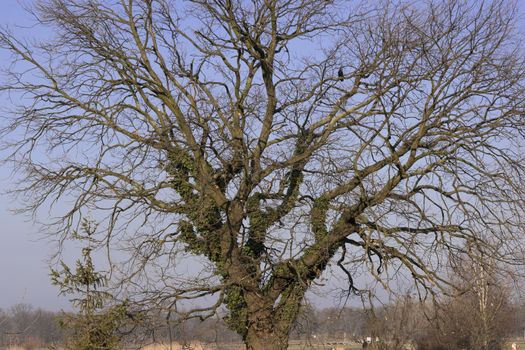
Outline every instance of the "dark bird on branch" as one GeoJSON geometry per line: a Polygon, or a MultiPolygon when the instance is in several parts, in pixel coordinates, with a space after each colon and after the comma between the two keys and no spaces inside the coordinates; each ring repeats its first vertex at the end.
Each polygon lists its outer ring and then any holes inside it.
{"type": "Polygon", "coordinates": [[[344,79],[344,74],[342,66],[340,69],[339,67],[338,74],[339,81],[343,81],[344,79]]]}

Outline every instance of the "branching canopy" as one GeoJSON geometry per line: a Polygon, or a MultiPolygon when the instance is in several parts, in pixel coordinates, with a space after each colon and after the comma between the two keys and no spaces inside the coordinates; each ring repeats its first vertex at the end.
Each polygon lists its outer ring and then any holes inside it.
{"type": "Polygon", "coordinates": [[[442,263],[450,254],[468,254],[463,248],[467,245],[506,264],[520,264],[524,218],[525,55],[514,24],[515,11],[508,1],[469,2],[448,0],[415,5],[384,1],[371,6],[347,1],[308,0],[194,0],[183,2],[160,0],[50,0],[38,2],[34,12],[39,23],[53,29],[54,37],[44,42],[24,42],[6,29],[0,33],[0,46],[12,52],[13,60],[1,89],[15,100],[3,129],[14,162],[26,174],[18,189],[27,195],[27,209],[36,210],[54,204],[67,209],[58,219],[54,230],[66,238],[88,213],[104,214],[105,230],[98,236],[101,246],[118,247],[129,260],[115,267],[114,277],[146,300],[176,308],[177,302],[212,295],[213,305],[192,310],[201,316],[226,304],[231,326],[249,340],[251,329],[262,333],[261,319],[273,319],[272,328],[287,333],[307,288],[334,261],[348,276],[350,291],[360,288],[354,281],[356,270],[365,270],[388,287],[388,278],[397,271],[410,275],[426,291],[447,284],[442,263]],[[194,254],[211,267],[196,275],[181,272],[180,264],[194,254]]]}

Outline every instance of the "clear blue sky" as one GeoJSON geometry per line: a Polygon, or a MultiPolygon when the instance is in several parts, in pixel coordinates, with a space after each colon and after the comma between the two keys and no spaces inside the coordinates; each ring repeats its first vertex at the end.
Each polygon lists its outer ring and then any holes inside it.
{"type": "MultiPolygon", "coordinates": [[[[31,218],[23,215],[13,213],[12,210],[17,208],[17,202],[11,197],[1,193],[10,188],[15,187],[11,174],[12,169],[5,165],[0,165],[0,289],[0,308],[6,309],[17,303],[29,303],[36,307],[52,310],[65,309],[71,308],[67,298],[58,296],[58,289],[50,284],[49,267],[46,261],[55,251],[57,247],[43,239],[43,233],[38,232],[39,227],[31,222],[31,218]]],[[[23,9],[33,0],[0,0],[0,26],[9,26],[16,34],[26,38],[36,35],[41,36],[47,34],[40,28],[32,28],[32,17],[23,9]]],[[[311,296],[315,303],[320,306],[331,306],[334,300],[333,298],[320,298],[311,296]]],[[[0,51],[0,67],[7,62],[9,58],[4,51],[0,51]]],[[[74,260],[73,255],[79,250],[73,249],[66,252],[70,261],[74,260]]],[[[4,96],[0,95],[0,105],[9,105],[4,96]]],[[[0,152],[0,157],[4,156],[0,152]]],[[[45,217],[40,219],[45,221],[45,217]]],[[[333,287],[333,283],[329,284],[333,287]]]]}
{"type": "MultiPolygon", "coordinates": [[[[35,306],[51,309],[69,308],[66,298],[58,297],[58,290],[50,284],[49,269],[45,260],[53,253],[53,246],[42,240],[37,227],[31,223],[30,218],[15,214],[10,211],[16,208],[16,202],[10,197],[0,193],[0,308],[7,308],[17,303],[29,303],[35,306]]],[[[27,0],[21,1],[13,0],[0,0],[0,26],[26,25],[32,20],[24,10],[22,4],[31,3],[27,0]]],[[[0,192],[13,187],[10,177],[11,169],[6,166],[0,166],[0,192]]],[[[0,62],[6,62],[7,58],[4,52],[0,52],[0,62]]],[[[0,94],[0,103],[4,104],[3,98],[0,94]]]]}
{"type": "MultiPolygon", "coordinates": [[[[53,310],[70,307],[66,298],[58,296],[58,289],[50,284],[49,269],[46,261],[54,251],[55,246],[41,239],[43,235],[38,232],[38,226],[32,224],[30,218],[15,214],[10,211],[18,206],[11,197],[0,194],[0,308],[7,308],[17,303],[29,303],[35,306],[53,310]]],[[[45,35],[39,27],[37,32],[29,27],[31,18],[21,4],[30,4],[32,0],[0,0],[0,26],[24,26],[26,29],[16,29],[16,32],[22,32],[26,36],[33,34],[45,35]]],[[[0,191],[13,187],[13,183],[10,177],[11,169],[6,166],[0,166],[0,191]]],[[[330,306],[334,299],[328,300],[318,297],[313,297],[314,302],[321,306],[330,306]]],[[[0,67],[8,58],[4,52],[0,51],[0,67]]],[[[523,14],[524,2],[519,1],[520,13],[523,14]]],[[[6,103],[0,94],[0,106],[6,103]]],[[[328,284],[334,285],[333,279],[328,284]]]]}

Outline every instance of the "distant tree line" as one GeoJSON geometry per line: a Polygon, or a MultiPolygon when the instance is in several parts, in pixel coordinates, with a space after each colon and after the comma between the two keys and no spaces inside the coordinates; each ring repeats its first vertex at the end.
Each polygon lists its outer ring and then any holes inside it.
{"type": "MultiPolygon", "coordinates": [[[[522,337],[525,325],[525,304],[513,303],[509,300],[502,301],[500,308],[491,310],[490,332],[482,334],[479,314],[476,310],[479,304],[471,292],[456,298],[446,298],[437,306],[431,303],[422,303],[409,296],[401,297],[395,301],[373,309],[358,307],[332,308],[317,309],[311,305],[304,306],[291,334],[291,338],[315,345],[337,342],[361,342],[367,338],[379,339],[370,346],[380,350],[401,350],[409,343],[419,350],[432,350],[481,349],[494,350],[501,349],[502,342],[515,337],[522,337]],[[488,346],[483,348],[483,334],[490,334],[488,346]]],[[[66,334],[57,322],[67,314],[40,309],[27,304],[18,304],[8,309],[0,311],[0,337],[2,346],[15,345],[22,346],[29,350],[62,345],[66,334]]],[[[175,341],[179,343],[198,341],[205,343],[222,343],[241,342],[240,337],[229,329],[221,317],[200,320],[196,318],[179,321],[173,317],[168,323],[165,314],[159,311],[155,317],[150,315],[147,321],[136,327],[123,338],[126,343],[145,343],[175,341]]],[[[495,295],[491,303],[494,307],[495,295]]]]}
{"type": "Polygon", "coordinates": [[[59,343],[63,336],[63,332],[57,323],[57,319],[59,313],[36,308],[28,304],[21,303],[13,306],[6,310],[0,309],[0,335],[1,345],[5,346],[12,345],[24,345],[28,350],[45,346],[59,343]]]}

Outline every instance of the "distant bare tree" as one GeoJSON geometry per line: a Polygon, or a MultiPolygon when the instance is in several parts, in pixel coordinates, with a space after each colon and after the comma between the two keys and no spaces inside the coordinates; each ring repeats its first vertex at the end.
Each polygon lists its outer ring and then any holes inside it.
{"type": "Polygon", "coordinates": [[[443,259],[464,250],[465,243],[508,266],[522,264],[524,197],[525,68],[523,46],[515,28],[515,10],[510,2],[445,0],[420,3],[389,1],[353,3],[342,0],[193,0],[182,3],[165,0],[37,0],[33,13],[39,24],[51,29],[53,38],[27,42],[5,29],[0,32],[0,46],[13,54],[2,89],[13,101],[1,134],[11,152],[9,159],[25,175],[18,189],[30,212],[55,206],[57,216],[50,232],[61,240],[69,237],[86,215],[103,220],[93,238],[112,255],[112,285],[126,297],[188,317],[210,317],[223,305],[228,309],[228,325],[242,336],[249,349],[286,349],[290,330],[309,287],[333,261],[347,275],[349,292],[360,292],[353,278],[365,271],[388,289],[390,280],[397,272],[413,278],[420,293],[431,292],[452,282],[443,273],[443,259]]]}
{"type": "MultiPolygon", "coordinates": [[[[452,293],[439,304],[435,329],[439,332],[436,338],[446,349],[487,350],[502,350],[506,341],[515,330],[517,320],[512,303],[512,296],[509,281],[495,273],[498,263],[489,257],[473,259],[461,259],[454,267],[454,274],[452,278],[458,281],[457,285],[462,287],[460,294],[452,293]]],[[[470,252],[471,257],[477,254],[470,252]]],[[[470,251],[470,246],[465,249],[470,251]]]]}
{"type": "Polygon", "coordinates": [[[404,350],[411,345],[415,345],[420,336],[424,334],[429,324],[427,317],[428,305],[420,303],[409,295],[398,296],[394,301],[376,310],[371,310],[368,319],[368,333],[373,339],[378,338],[378,341],[373,343],[371,348],[381,350],[404,350]]]}

